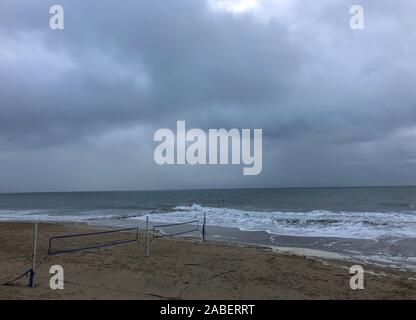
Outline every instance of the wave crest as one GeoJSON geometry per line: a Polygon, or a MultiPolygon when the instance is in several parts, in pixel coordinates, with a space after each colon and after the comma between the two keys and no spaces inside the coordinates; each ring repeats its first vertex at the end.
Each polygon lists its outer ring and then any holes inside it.
{"type": "MultiPolygon", "coordinates": [[[[302,212],[280,211],[268,212],[252,211],[228,208],[204,207],[198,204],[194,204],[187,206],[175,206],[171,212],[150,214],[150,220],[160,222],[183,222],[195,219],[202,219],[204,212],[207,218],[207,224],[213,226],[237,228],[244,231],[263,231],[277,235],[307,236],[353,238],[362,239],[376,239],[386,237],[416,237],[416,212],[412,211],[402,212],[335,212],[327,210],[317,210],[302,212]]],[[[144,217],[137,217],[136,219],[144,219],[144,217]]]]}

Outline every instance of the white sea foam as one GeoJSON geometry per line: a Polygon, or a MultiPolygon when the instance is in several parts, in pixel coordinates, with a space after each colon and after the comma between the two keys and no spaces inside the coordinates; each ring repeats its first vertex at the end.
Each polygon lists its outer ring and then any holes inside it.
{"type": "Polygon", "coordinates": [[[112,215],[101,215],[89,213],[73,215],[50,214],[47,210],[0,210],[0,221],[29,221],[52,222],[76,222],[87,221],[93,219],[102,219],[115,217],[112,215]]]}
{"type": "MultiPolygon", "coordinates": [[[[305,212],[284,212],[280,211],[270,212],[247,211],[238,209],[205,207],[195,204],[191,206],[179,206],[174,208],[172,212],[151,214],[150,218],[152,222],[164,222],[173,223],[201,219],[205,212],[207,219],[207,224],[212,226],[233,227],[245,231],[265,231],[271,234],[281,235],[302,236],[333,237],[364,239],[374,239],[388,237],[416,237],[416,212],[334,212],[326,210],[317,210],[305,212]]],[[[144,220],[144,216],[130,218],[144,220]]]]}
{"type": "MultiPolygon", "coordinates": [[[[224,208],[203,207],[197,204],[190,206],[177,206],[169,212],[159,213],[148,213],[151,222],[158,222],[175,223],[202,219],[205,212],[207,219],[207,224],[211,226],[230,227],[237,228],[243,231],[263,231],[276,235],[327,237],[333,237],[363,239],[398,238],[410,237],[416,238],[416,211],[392,212],[334,212],[326,210],[317,210],[302,212],[285,212],[281,211],[265,212],[224,208]]],[[[122,219],[126,221],[145,220],[146,212],[129,211],[99,210],[62,214],[45,210],[5,210],[0,210],[0,221],[82,221],[106,219],[110,222],[115,219],[122,219]]]]}
{"type": "Polygon", "coordinates": [[[38,210],[0,210],[0,217],[8,215],[22,215],[22,216],[39,214],[41,212],[38,210]]]}

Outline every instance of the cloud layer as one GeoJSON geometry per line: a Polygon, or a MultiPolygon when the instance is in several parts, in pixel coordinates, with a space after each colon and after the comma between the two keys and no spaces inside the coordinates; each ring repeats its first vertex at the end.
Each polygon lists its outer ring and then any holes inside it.
{"type": "Polygon", "coordinates": [[[371,185],[416,184],[416,19],[416,5],[408,1],[365,1],[365,30],[354,31],[349,28],[349,2],[340,0],[313,2],[276,0],[253,1],[189,0],[132,2],[64,0],[60,1],[65,10],[65,30],[49,30],[49,7],[55,3],[48,1],[22,1],[0,0],[0,191],[85,190],[275,186],[371,185]],[[153,160],[153,131],[163,127],[175,128],[176,120],[186,120],[188,126],[203,128],[263,128],[263,173],[256,177],[242,177],[240,167],[221,167],[157,166],[153,160]]]}

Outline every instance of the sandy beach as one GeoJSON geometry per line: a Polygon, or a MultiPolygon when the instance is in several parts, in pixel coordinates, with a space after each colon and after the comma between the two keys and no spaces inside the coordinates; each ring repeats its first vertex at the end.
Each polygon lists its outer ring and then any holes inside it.
{"type": "MultiPolygon", "coordinates": [[[[139,242],[80,252],[51,256],[47,256],[48,236],[103,230],[83,224],[64,223],[56,224],[40,223],[38,229],[38,258],[36,280],[36,289],[27,288],[28,278],[23,278],[12,286],[0,286],[0,299],[416,299],[416,274],[409,271],[402,271],[369,265],[362,265],[365,271],[365,290],[351,290],[349,284],[350,279],[349,268],[353,263],[328,259],[319,259],[284,253],[275,252],[269,248],[264,248],[212,242],[203,243],[199,241],[187,239],[157,239],[152,242],[150,257],[145,256],[145,235],[142,231],[139,235],[139,242]],[[49,288],[50,266],[60,264],[64,269],[65,290],[53,290],[49,288]]],[[[17,276],[30,267],[31,244],[33,224],[25,223],[3,222],[0,226],[0,279],[3,283],[17,276]]]]}

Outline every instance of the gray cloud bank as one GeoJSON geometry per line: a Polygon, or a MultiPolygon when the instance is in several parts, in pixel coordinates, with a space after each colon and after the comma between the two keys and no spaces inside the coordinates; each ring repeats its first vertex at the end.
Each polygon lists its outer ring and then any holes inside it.
{"type": "Polygon", "coordinates": [[[292,2],[285,8],[283,0],[260,2],[262,9],[237,14],[212,8],[207,1],[188,0],[119,2],[112,0],[101,1],[59,0],[65,11],[65,30],[55,31],[49,29],[49,7],[56,2],[0,0],[0,191],[167,189],[171,188],[276,186],[379,185],[416,184],[416,15],[416,4],[409,1],[365,1],[365,30],[355,32],[349,28],[349,1],[292,2]],[[176,120],[186,120],[188,127],[211,128],[263,128],[263,173],[255,177],[243,177],[239,166],[157,166],[153,160],[153,131],[163,127],[175,128],[176,120]]]}

